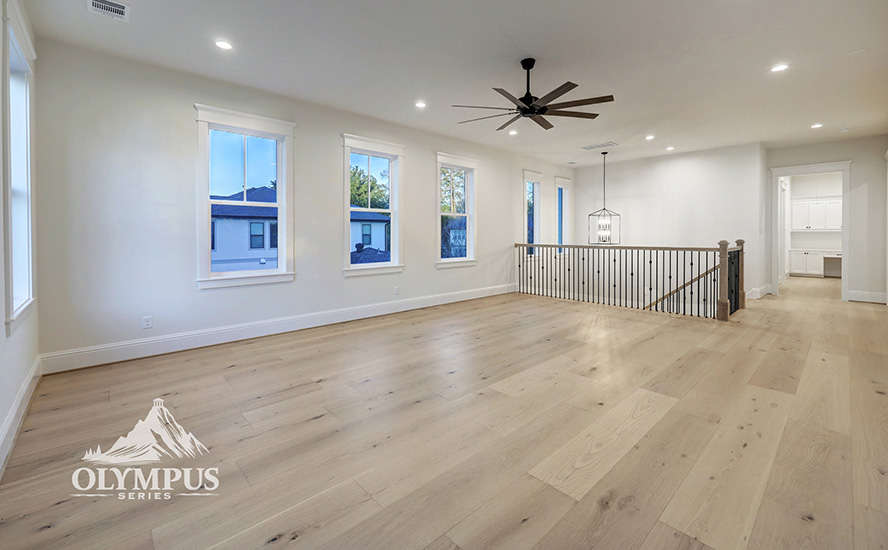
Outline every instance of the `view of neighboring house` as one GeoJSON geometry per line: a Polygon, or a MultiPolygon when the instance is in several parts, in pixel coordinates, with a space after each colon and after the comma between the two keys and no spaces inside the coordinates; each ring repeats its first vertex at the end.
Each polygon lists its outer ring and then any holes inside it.
{"type": "Polygon", "coordinates": [[[355,210],[356,206],[351,204],[350,233],[352,246],[351,257],[351,264],[386,262],[391,260],[391,238],[390,215],[375,212],[355,210]]]}
{"type": "MultiPolygon", "coordinates": [[[[212,204],[211,231],[211,272],[220,272],[265,269],[276,269],[278,260],[278,209],[274,206],[256,206],[221,204],[212,204]]],[[[276,203],[276,190],[270,187],[246,189],[246,203],[276,203]]],[[[243,193],[239,192],[230,196],[212,196],[211,199],[222,200],[243,201],[243,193]]]]}
{"type": "Polygon", "coordinates": [[[467,258],[467,218],[464,216],[442,216],[441,237],[441,259],[454,258],[467,258]]]}

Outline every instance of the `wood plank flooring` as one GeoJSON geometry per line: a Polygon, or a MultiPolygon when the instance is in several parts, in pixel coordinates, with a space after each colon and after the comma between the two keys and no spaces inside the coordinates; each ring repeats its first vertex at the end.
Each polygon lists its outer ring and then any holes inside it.
{"type": "Polygon", "coordinates": [[[361,550],[588,549],[705,550],[795,548],[863,550],[888,547],[888,313],[883,305],[841,302],[839,280],[791,278],[781,286],[781,296],[755,300],[726,323],[515,294],[487,298],[49,376],[41,380],[0,485],[0,549],[287,549],[361,550]],[[219,467],[218,496],[140,500],[73,496],[71,477],[87,448],[108,448],[147,414],[154,398],[162,398],[179,423],[210,449],[208,455],[164,461],[158,467],[219,467]]]}

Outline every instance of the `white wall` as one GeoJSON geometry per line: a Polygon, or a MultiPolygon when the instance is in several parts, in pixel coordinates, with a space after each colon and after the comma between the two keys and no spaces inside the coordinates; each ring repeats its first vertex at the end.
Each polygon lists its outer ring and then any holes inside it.
{"type": "MultiPolygon", "coordinates": [[[[768,237],[770,229],[770,200],[767,194],[767,182],[764,176],[764,152],[759,144],[746,145],[645,159],[619,162],[619,148],[608,154],[607,175],[607,207],[621,214],[622,232],[621,244],[640,246],[698,246],[715,247],[720,240],[744,239],[746,243],[746,290],[755,293],[767,285],[770,275],[770,247],[768,237]]],[[[587,237],[587,214],[602,207],[602,168],[600,164],[577,170],[574,186],[576,200],[574,232],[575,239],[585,243],[587,237]]]]}
{"type": "Polygon", "coordinates": [[[41,326],[40,347],[49,370],[79,366],[290,328],[342,319],[342,307],[363,316],[388,311],[384,308],[357,309],[372,304],[393,304],[389,311],[428,304],[428,297],[466,298],[478,293],[503,291],[513,278],[514,244],[521,236],[522,169],[544,173],[546,212],[554,212],[554,175],[573,176],[569,168],[316,105],[43,40],[36,45],[42,81],[37,93],[37,147],[41,153],[36,193],[40,215],[37,233],[41,326]],[[199,291],[196,286],[196,193],[197,131],[194,102],[296,122],[295,201],[299,208],[295,220],[296,281],[292,283],[199,291]],[[401,189],[403,273],[343,278],[343,132],[406,145],[405,176],[401,189]],[[477,266],[436,270],[437,156],[438,151],[480,160],[476,182],[477,266]],[[154,316],[154,329],[140,329],[142,315],[154,316]],[[298,321],[294,317],[332,311],[331,315],[298,321]],[[245,329],[213,330],[247,323],[245,329]]]}
{"type": "MultiPolygon", "coordinates": [[[[28,401],[39,376],[38,335],[38,317],[36,309],[33,305],[19,318],[14,330],[10,333],[5,326],[0,329],[0,477],[28,401]]],[[[7,286],[5,256],[2,251],[2,244],[5,239],[5,223],[0,223],[0,309],[5,320],[7,295],[5,290],[7,286]]],[[[8,39],[5,33],[7,9],[12,9],[4,0],[3,7],[4,22],[0,26],[0,43],[5,43],[8,39]]],[[[32,118],[34,113],[33,102],[33,91],[36,86],[36,72],[31,80],[32,106],[32,118]]],[[[28,28],[23,31],[26,35],[30,34],[30,28],[27,22],[27,14],[22,13],[25,24],[28,28]]],[[[0,193],[0,214],[5,197],[4,193],[0,193]]],[[[33,148],[34,144],[32,134],[32,158],[36,157],[33,148]]],[[[3,118],[3,110],[0,108],[0,123],[3,118]]],[[[32,206],[32,219],[37,210],[32,206]]],[[[30,41],[30,36],[23,36],[18,39],[26,38],[30,41]]],[[[0,160],[0,169],[5,169],[0,160]]]]}
{"type": "Polygon", "coordinates": [[[846,262],[850,260],[849,271],[849,292],[851,299],[885,301],[886,283],[886,203],[886,168],[884,155],[888,147],[888,135],[772,149],[767,150],[767,168],[774,168],[851,160],[849,209],[851,218],[846,221],[849,234],[850,250],[842,252],[846,262]]]}

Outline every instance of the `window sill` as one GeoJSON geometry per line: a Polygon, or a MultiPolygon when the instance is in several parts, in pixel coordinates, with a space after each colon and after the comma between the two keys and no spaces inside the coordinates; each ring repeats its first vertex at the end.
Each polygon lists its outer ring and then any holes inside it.
{"type": "Polygon", "coordinates": [[[208,289],[268,284],[291,282],[295,280],[295,273],[291,272],[284,273],[276,272],[277,273],[246,275],[228,276],[219,276],[206,279],[198,279],[198,289],[208,289]]]}
{"type": "Polygon", "coordinates": [[[471,267],[477,265],[477,259],[449,259],[447,260],[437,260],[436,265],[437,269],[445,269],[463,267],[471,267]]]}
{"type": "Polygon", "coordinates": [[[400,264],[387,264],[385,265],[362,267],[351,267],[343,269],[343,275],[346,277],[351,277],[364,276],[394,273],[399,273],[404,271],[404,265],[400,264]]]}
{"type": "Polygon", "coordinates": [[[31,311],[36,307],[36,298],[32,297],[21,306],[18,310],[14,312],[10,319],[6,319],[6,336],[11,337],[14,332],[30,317],[31,311]]]}

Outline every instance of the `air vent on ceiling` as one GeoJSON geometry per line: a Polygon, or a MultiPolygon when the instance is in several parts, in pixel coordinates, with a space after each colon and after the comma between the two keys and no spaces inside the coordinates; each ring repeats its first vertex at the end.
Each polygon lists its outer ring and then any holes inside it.
{"type": "Polygon", "coordinates": [[[585,150],[593,150],[612,147],[619,145],[611,140],[606,142],[602,143],[584,146],[580,147],[585,150]]]}
{"type": "Polygon", "coordinates": [[[130,7],[126,5],[106,0],[87,0],[87,7],[88,11],[112,18],[128,22],[129,18],[130,7]]]}

